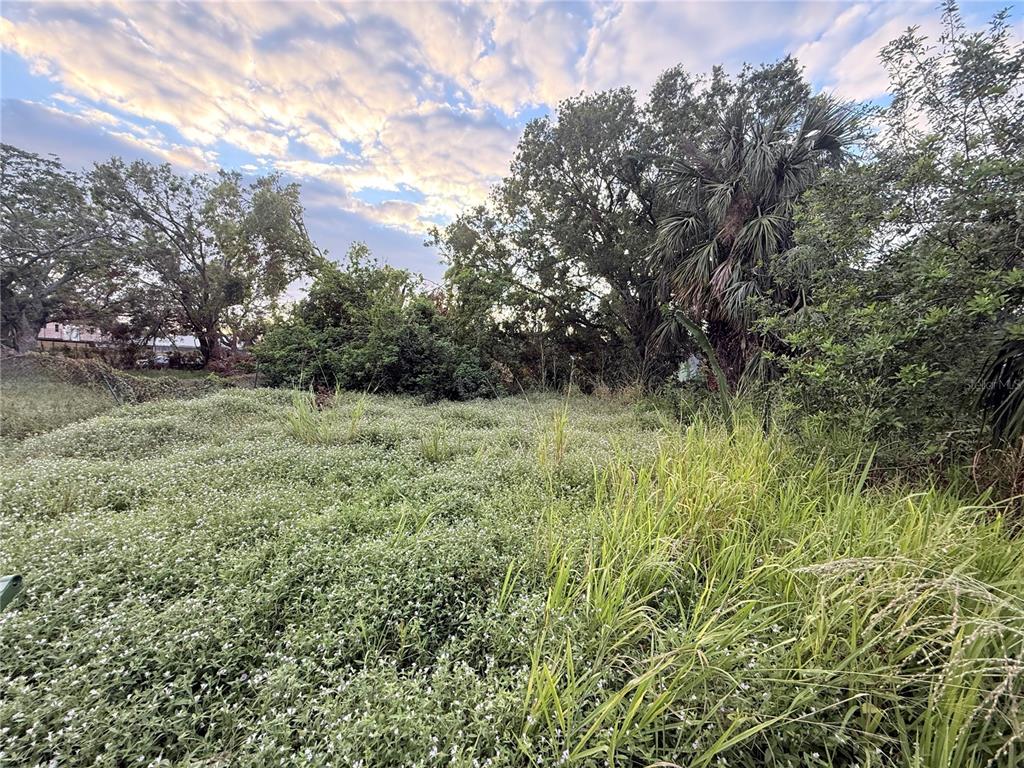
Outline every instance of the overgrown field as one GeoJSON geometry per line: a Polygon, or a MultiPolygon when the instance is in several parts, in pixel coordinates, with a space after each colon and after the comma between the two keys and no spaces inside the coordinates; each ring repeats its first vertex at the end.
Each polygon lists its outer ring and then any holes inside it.
{"type": "Polygon", "coordinates": [[[109,410],[116,404],[110,394],[97,387],[85,387],[58,380],[37,377],[5,376],[0,382],[0,439],[4,444],[49,431],[73,422],[82,420],[109,410]]]}
{"type": "Polygon", "coordinates": [[[593,399],[524,398],[428,406],[409,399],[344,396],[323,412],[301,395],[269,390],[226,390],[192,400],[164,400],[129,406],[16,440],[3,457],[0,573],[21,572],[28,588],[0,617],[0,765],[175,765],[472,766],[536,765],[1019,766],[1024,738],[1024,551],[996,506],[930,488],[871,488],[862,471],[807,461],[741,414],[734,434],[699,419],[684,425],[638,406],[593,399]]]}

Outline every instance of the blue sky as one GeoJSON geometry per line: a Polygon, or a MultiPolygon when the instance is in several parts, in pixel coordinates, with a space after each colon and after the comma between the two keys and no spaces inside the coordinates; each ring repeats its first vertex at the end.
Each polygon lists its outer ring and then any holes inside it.
{"type": "MultiPolygon", "coordinates": [[[[302,182],[309,230],[320,245],[339,257],[353,240],[364,240],[379,257],[437,280],[443,271],[435,253],[423,245],[429,226],[450,220],[462,208],[483,201],[490,186],[506,172],[518,136],[529,119],[550,112],[560,99],[584,91],[631,84],[643,95],[660,72],[679,63],[698,73],[720,63],[731,69],[795,53],[814,85],[856,100],[884,99],[887,80],[876,59],[880,47],[912,24],[937,34],[939,15],[935,2],[470,3],[190,2],[30,3],[5,1],[0,12],[2,52],[2,140],[32,151],[58,154],[69,166],[84,167],[114,155],[172,162],[182,171],[208,171],[220,165],[253,174],[275,170],[302,182]]],[[[971,25],[985,22],[1002,3],[964,3],[963,11],[971,25]]]]}

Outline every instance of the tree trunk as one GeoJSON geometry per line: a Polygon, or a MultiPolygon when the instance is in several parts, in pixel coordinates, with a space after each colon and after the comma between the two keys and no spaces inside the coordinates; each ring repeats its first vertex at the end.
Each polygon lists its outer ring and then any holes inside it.
{"type": "Polygon", "coordinates": [[[726,379],[731,390],[735,389],[744,370],[746,361],[743,347],[744,331],[737,328],[727,320],[719,319],[708,320],[708,330],[707,334],[726,379]]]}
{"type": "Polygon", "coordinates": [[[21,312],[13,328],[7,328],[7,333],[16,351],[21,353],[38,350],[39,346],[38,336],[40,329],[44,327],[48,319],[46,314],[21,312]]]}
{"type": "Polygon", "coordinates": [[[623,322],[629,338],[630,349],[636,369],[637,383],[644,389],[655,386],[671,374],[671,365],[675,360],[676,349],[664,349],[654,343],[656,335],[664,320],[656,284],[652,280],[639,284],[633,292],[620,292],[624,307],[623,322]]]}
{"type": "Polygon", "coordinates": [[[213,333],[206,332],[198,334],[199,348],[202,356],[204,369],[212,359],[218,357],[220,352],[220,343],[219,334],[215,332],[213,333]]]}

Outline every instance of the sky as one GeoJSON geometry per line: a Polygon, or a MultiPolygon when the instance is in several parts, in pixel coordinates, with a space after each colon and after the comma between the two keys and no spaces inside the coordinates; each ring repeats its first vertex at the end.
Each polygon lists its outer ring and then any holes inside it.
{"type": "MultiPolygon", "coordinates": [[[[569,2],[549,3],[117,2],[31,3],[5,0],[0,11],[0,139],[29,151],[59,156],[70,168],[86,168],[113,155],[172,163],[182,172],[207,172],[223,166],[251,175],[275,171],[302,183],[307,226],[316,243],[339,259],[354,240],[365,241],[379,258],[439,281],[444,270],[434,249],[423,246],[428,230],[485,199],[489,188],[506,173],[518,138],[529,120],[552,113],[560,100],[580,92],[630,85],[643,97],[661,71],[680,63],[697,73],[720,63],[730,70],[795,54],[814,86],[857,101],[884,100],[887,79],[877,60],[880,47],[912,25],[934,36],[940,17],[936,2],[569,2]]],[[[983,24],[1003,3],[967,2],[962,9],[970,25],[983,24]]]]}

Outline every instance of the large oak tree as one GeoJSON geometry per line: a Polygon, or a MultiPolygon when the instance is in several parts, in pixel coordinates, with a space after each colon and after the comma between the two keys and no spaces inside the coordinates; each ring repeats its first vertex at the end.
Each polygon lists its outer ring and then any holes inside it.
{"type": "Polygon", "coordinates": [[[129,164],[117,159],[96,167],[90,175],[93,198],[109,212],[115,245],[132,255],[140,288],[153,292],[172,309],[176,328],[196,337],[205,362],[231,346],[255,319],[271,310],[289,284],[307,271],[316,251],[305,229],[297,184],[284,184],[277,175],[264,176],[247,185],[238,173],[222,171],[215,175],[179,175],[168,165],[154,165],[140,160],[129,164]]]}

